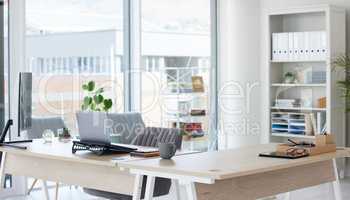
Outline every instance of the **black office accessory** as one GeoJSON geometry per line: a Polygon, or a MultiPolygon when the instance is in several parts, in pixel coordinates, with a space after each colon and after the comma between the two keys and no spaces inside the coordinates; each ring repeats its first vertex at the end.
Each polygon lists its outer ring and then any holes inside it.
{"type": "Polygon", "coordinates": [[[18,107],[18,137],[20,137],[21,130],[22,131],[24,131],[30,129],[32,125],[32,73],[30,72],[20,72],[19,75],[19,86],[18,107]]]}
{"type": "Polygon", "coordinates": [[[24,146],[18,146],[12,144],[17,143],[31,142],[31,140],[16,141],[10,142],[5,142],[5,140],[6,136],[10,129],[10,128],[13,124],[13,120],[12,119],[8,120],[3,131],[2,132],[0,136],[0,146],[6,146],[15,148],[19,149],[23,149],[24,150],[28,148],[24,146]]]}
{"type": "Polygon", "coordinates": [[[110,154],[115,153],[129,153],[133,152],[137,150],[136,148],[132,148],[120,145],[110,144],[104,144],[100,143],[92,142],[73,141],[72,152],[73,154],[77,152],[78,151],[85,151],[87,150],[92,152],[98,155],[110,154]]]}
{"type": "Polygon", "coordinates": [[[296,159],[306,157],[310,155],[306,153],[304,154],[290,154],[278,152],[263,152],[265,153],[260,153],[259,156],[262,157],[278,158],[289,159],[296,159]]]}
{"type": "Polygon", "coordinates": [[[314,143],[306,141],[303,141],[297,142],[291,139],[288,139],[288,142],[291,143],[290,146],[294,146],[305,147],[315,147],[316,145],[314,143]]]}
{"type": "Polygon", "coordinates": [[[13,120],[11,119],[9,119],[6,124],[1,134],[0,139],[0,143],[4,143],[5,141],[6,136],[7,134],[10,129],[10,128],[13,124],[13,120]]]}

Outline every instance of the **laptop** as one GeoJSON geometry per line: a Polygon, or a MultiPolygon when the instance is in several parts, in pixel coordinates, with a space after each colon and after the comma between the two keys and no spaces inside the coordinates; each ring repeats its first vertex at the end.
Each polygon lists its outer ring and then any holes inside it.
{"type": "Polygon", "coordinates": [[[137,150],[137,148],[128,145],[112,144],[110,136],[112,132],[112,129],[108,123],[107,113],[101,112],[77,112],[76,116],[77,120],[78,128],[80,139],[79,143],[87,145],[93,145],[107,148],[112,151],[122,152],[129,153],[137,150]]]}

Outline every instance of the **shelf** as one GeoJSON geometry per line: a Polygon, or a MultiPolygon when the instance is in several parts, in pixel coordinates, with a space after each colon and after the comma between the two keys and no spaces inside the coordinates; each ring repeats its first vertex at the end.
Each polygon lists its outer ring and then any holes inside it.
{"type": "Polygon", "coordinates": [[[180,93],[174,92],[165,92],[161,93],[161,95],[168,96],[205,96],[208,94],[205,92],[178,92],[180,93]]]}
{"type": "Polygon", "coordinates": [[[308,111],[327,111],[327,109],[325,108],[315,108],[299,107],[271,107],[271,109],[276,110],[293,110],[308,111]]]}
{"type": "Polygon", "coordinates": [[[328,86],[324,83],[323,85],[323,83],[317,84],[293,84],[279,83],[275,83],[270,85],[273,87],[325,87],[328,86]]]}
{"type": "Polygon", "coordinates": [[[312,63],[312,62],[316,63],[314,62],[327,62],[327,60],[325,59],[323,60],[272,60],[269,62],[274,63],[292,63],[307,62],[312,63]]]}
{"type": "Polygon", "coordinates": [[[315,136],[311,136],[294,134],[288,133],[273,133],[270,135],[277,137],[281,137],[296,138],[311,139],[315,139],[315,136]]]}

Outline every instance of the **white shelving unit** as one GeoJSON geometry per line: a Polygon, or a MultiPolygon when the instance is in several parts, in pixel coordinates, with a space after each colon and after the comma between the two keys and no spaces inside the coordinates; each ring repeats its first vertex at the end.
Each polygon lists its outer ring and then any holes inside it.
{"type": "MultiPolygon", "coordinates": [[[[302,114],[309,113],[326,112],[326,124],[327,132],[336,135],[337,145],[341,146],[345,145],[345,118],[344,99],[340,97],[342,92],[336,87],[336,81],[344,79],[344,75],[333,69],[331,65],[333,59],[337,56],[345,54],[346,34],[345,24],[346,17],[344,9],[328,5],[322,5],[318,6],[312,6],[279,10],[273,10],[267,11],[268,33],[269,37],[266,61],[266,69],[268,69],[266,80],[266,87],[268,102],[266,112],[267,133],[270,133],[270,142],[281,142],[288,138],[313,139],[314,136],[290,133],[288,128],[280,131],[273,129],[271,114],[275,112],[292,113],[298,113],[302,114]],[[273,59],[276,53],[274,44],[277,40],[273,37],[277,34],[289,33],[284,35],[305,32],[320,32],[325,33],[327,45],[325,58],[317,59],[290,59],[286,58],[277,60],[273,59]],[[326,71],[326,80],[323,84],[318,82],[312,83],[308,82],[284,83],[283,78],[284,74],[288,72],[299,72],[307,69],[313,72],[318,71],[326,71]],[[303,99],[306,98],[312,105],[308,106],[302,105],[298,107],[279,107],[275,105],[275,99],[303,99]],[[326,97],[327,101],[325,109],[318,106],[318,99],[326,97]]],[[[288,126],[288,122],[284,124],[281,121],[281,127],[288,126]]],[[[309,39],[315,39],[310,37],[309,39]]]]}
{"type": "Polygon", "coordinates": [[[164,126],[168,126],[173,127],[174,124],[177,128],[181,128],[181,123],[200,123],[204,132],[204,134],[208,134],[209,124],[210,107],[209,104],[209,84],[210,68],[206,67],[164,67],[161,72],[161,79],[164,85],[161,91],[161,99],[165,102],[164,105],[167,105],[162,114],[163,121],[165,122],[164,126]],[[202,76],[204,83],[204,92],[192,92],[192,81],[189,79],[193,76],[202,76]],[[188,112],[192,109],[198,109],[206,111],[205,115],[195,116],[191,115],[190,113],[184,114],[179,109],[179,104],[182,102],[189,102],[188,112]],[[168,83],[170,79],[173,84],[171,89],[168,83]]]}

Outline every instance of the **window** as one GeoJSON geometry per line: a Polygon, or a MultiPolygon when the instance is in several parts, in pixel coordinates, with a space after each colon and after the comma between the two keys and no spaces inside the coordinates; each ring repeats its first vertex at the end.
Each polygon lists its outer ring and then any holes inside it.
{"type": "Polygon", "coordinates": [[[211,121],[209,117],[212,112],[210,105],[210,85],[215,81],[210,78],[212,73],[210,61],[211,57],[211,0],[142,0],[142,17],[141,21],[142,27],[142,56],[141,77],[142,85],[141,106],[143,117],[147,124],[151,124],[155,126],[176,127],[180,128],[190,134],[207,134],[209,125],[211,121]],[[203,81],[201,83],[202,90],[196,90],[193,85],[194,77],[196,77],[203,81]],[[202,114],[192,114],[197,111],[202,114]]]}
{"type": "Polygon", "coordinates": [[[80,108],[83,96],[81,89],[82,84],[90,80],[94,80],[98,86],[103,86],[106,90],[106,96],[113,99],[114,105],[113,112],[124,112],[124,76],[120,61],[123,57],[123,44],[118,42],[123,41],[123,0],[101,0],[97,1],[83,0],[25,0],[26,8],[25,12],[26,24],[26,61],[27,65],[25,70],[33,72],[33,116],[38,117],[61,116],[70,129],[75,130],[75,114],[80,108]],[[113,76],[109,73],[113,71],[113,76]]]}

